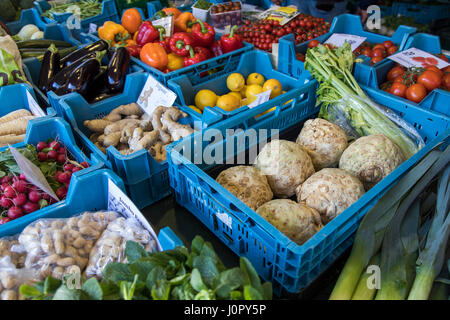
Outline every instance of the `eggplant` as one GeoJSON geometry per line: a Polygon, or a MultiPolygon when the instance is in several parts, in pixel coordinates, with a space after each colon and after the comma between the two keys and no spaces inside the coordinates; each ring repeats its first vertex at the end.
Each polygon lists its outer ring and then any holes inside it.
{"type": "Polygon", "coordinates": [[[130,60],[130,55],[128,49],[125,47],[117,47],[108,65],[107,72],[107,87],[111,92],[115,92],[122,91],[124,85],[125,79],[126,74],[129,66],[130,60]]]}
{"type": "Polygon", "coordinates": [[[38,86],[42,91],[47,92],[49,91],[49,85],[51,80],[54,76],[56,74],[60,71],[60,56],[57,48],[52,44],[45,53],[44,56],[41,67],[38,82],[38,86]]]}
{"type": "Polygon", "coordinates": [[[83,96],[88,102],[93,99],[101,93],[105,92],[109,92],[109,89],[106,87],[107,69],[106,67],[102,67],[99,72],[92,81],[91,85],[89,86],[87,90],[83,95],[83,96]]]}
{"type": "Polygon", "coordinates": [[[65,67],[69,66],[73,63],[87,55],[99,51],[104,51],[108,49],[109,47],[109,43],[104,40],[100,40],[79,49],[66,56],[66,57],[61,60],[63,67],[65,67]]]}
{"type": "Polygon", "coordinates": [[[81,64],[74,70],[72,72],[69,76],[68,81],[66,85],[66,91],[69,93],[73,92],[77,92],[83,95],[86,93],[88,88],[92,85],[92,81],[99,72],[100,72],[101,64],[96,57],[85,61],[81,64]]]}

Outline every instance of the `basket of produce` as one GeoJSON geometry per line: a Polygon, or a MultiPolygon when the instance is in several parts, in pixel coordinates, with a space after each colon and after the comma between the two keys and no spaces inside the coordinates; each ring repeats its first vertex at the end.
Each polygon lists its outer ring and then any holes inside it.
{"type": "MultiPolygon", "coordinates": [[[[182,76],[169,81],[168,87],[176,93],[178,102],[182,110],[192,115],[196,120],[201,122],[203,128],[219,123],[226,119],[231,118],[235,119],[235,126],[242,125],[246,112],[251,109],[261,110],[261,118],[271,117],[275,114],[282,119],[291,112],[298,107],[299,99],[293,102],[293,98],[298,96],[301,88],[307,78],[296,79],[275,69],[268,53],[255,50],[243,54],[235,68],[226,73],[218,73],[204,77],[182,76]],[[272,114],[268,114],[276,110],[278,106],[284,106],[272,114]]],[[[256,123],[262,119],[254,119],[256,123]]]]}
{"type": "Polygon", "coordinates": [[[91,105],[79,95],[68,95],[58,101],[65,117],[70,123],[77,139],[86,151],[93,153],[104,162],[123,179],[129,196],[139,208],[145,207],[169,195],[171,192],[168,180],[166,147],[171,143],[193,132],[194,120],[189,115],[175,107],[170,108],[159,107],[149,114],[145,114],[140,105],[144,100],[148,91],[145,86],[149,75],[145,73],[134,73],[127,77],[123,93],[109,99],[91,105]]]}
{"type": "Polygon", "coordinates": [[[226,26],[242,25],[242,6],[241,2],[235,1],[235,2],[231,1],[229,2],[225,2],[216,4],[210,7],[210,14],[212,22],[212,25],[216,28],[222,29],[226,26]]]}
{"type": "MultiPolygon", "coordinates": [[[[349,45],[330,54],[327,47],[321,46],[308,53],[307,62],[311,64],[311,74],[320,81],[318,102],[322,104],[320,113],[314,102],[306,105],[305,115],[289,128],[269,134],[267,130],[255,130],[250,126],[233,134],[226,129],[232,127],[233,119],[227,119],[214,129],[214,134],[204,130],[180,141],[170,149],[169,171],[177,202],[191,212],[236,254],[247,257],[253,264],[261,277],[272,282],[276,294],[286,291],[296,293],[309,284],[333,263],[352,243],[354,234],[363,216],[392,185],[433,148],[449,141],[450,120],[441,115],[390,99],[373,88],[356,86],[348,67],[327,67],[331,70],[321,69],[319,61],[348,58],[351,66],[353,59],[349,45]],[[340,103],[332,103],[341,99],[352,99],[345,106],[352,109],[345,111],[340,103]],[[327,75],[334,74],[331,88],[325,81],[327,75]],[[371,173],[373,167],[382,168],[377,175],[371,173]],[[337,76],[341,72],[346,74],[347,80],[337,76]],[[381,107],[376,103],[390,107],[389,111],[381,107]],[[320,55],[320,49],[327,51],[320,55]]],[[[251,110],[245,114],[250,120],[262,110],[251,110]]],[[[305,85],[302,94],[308,94],[305,85]]]]}
{"type": "Polygon", "coordinates": [[[99,26],[103,24],[106,21],[118,21],[120,19],[114,0],[106,0],[102,1],[94,0],[75,0],[47,2],[46,0],[36,0],[34,3],[36,9],[46,23],[52,23],[56,22],[60,24],[65,24],[67,28],[71,31],[74,36],[78,38],[81,32],[88,32],[91,24],[99,26]]]}
{"type": "Polygon", "coordinates": [[[111,49],[106,41],[101,40],[91,44],[59,50],[53,47],[46,51],[45,55],[35,58],[25,59],[24,62],[27,78],[31,81],[36,92],[46,103],[52,106],[58,115],[62,116],[63,114],[57,102],[61,97],[67,94],[74,93],[82,95],[90,103],[95,103],[101,100],[109,98],[122,92],[126,76],[129,71],[130,56],[128,50],[124,47],[111,49]]]}
{"type": "MultiPolygon", "coordinates": [[[[89,42],[101,39],[109,40],[115,34],[110,32],[112,26],[120,33],[122,38],[127,38],[134,34],[134,41],[125,40],[130,52],[132,63],[150,73],[165,86],[170,79],[183,75],[195,76],[199,74],[207,75],[206,71],[218,69],[218,71],[229,70],[237,63],[241,54],[252,49],[252,45],[242,41],[234,33],[233,27],[230,33],[220,36],[215,33],[214,28],[207,23],[196,19],[190,12],[178,12],[178,17],[174,19],[174,33],[167,37],[165,28],[160,25],[153,25],[155,21],[142,21],[137,18],[136,23],[133,27],[121,25],[108,22],[98,30],[98,34],[82,34],[83,42],[89,42]],[[187,26],[192,23],[192,28],[187,26]]],[[[156,19],[165,18],[166,13],[162,11],[161,15],[157,14],[156,19]]],[[[176,17],[169,12],[169,16],[176,17]]],[[[116,45],[122,45],[118,41],[116,45]]]]}
{"type": "MultiPolygon", "coordinates": [[[[1,221],[2,225],[11,223],[13,228],[16,222],[25,221],[36,214],[40,214],[40,210],[48,206],[56,207],[58,202],[66,198],[68,192],[71,188],[72,175],[82,175],[101,168],[105,165],[95,157],[87,158],[77,146],[68,124],[60,118],[47,118],[30,119],[24,141],[13,145],[13,150],[6,146],[0,149],[2,156],[2,195],[0,205],[3,211],[1,221]]],[[[29,117],[23,114],[10,129],[17,130],[20,121],[24,121],[29,117]]]]}
{"type": "Polygon", "coordinates": [[[408,59],[402,52],[398,53],[401,60],[388,60],[376,66],[372,69],[362,67],[355,71],[355,75],[359,82],[368,85],[394,97],[404,102],[408,101],[419,107],[436,111],[449,116],[450,112],[448,107],[450,96],[450,66],[448,62],[449,57],[442,53],[438,36],[420,33],[411,37],[408,41],[403,52],[407,53],[408,59]]]}
{"type": "MultiPolygon", "coordinates": [[[[384,36],[370,32],[364,31],[359,17],[355,15],[345,14],[334,18],[332,25],[328,33],[320,35],[315,39],[310,40],[309,38],[307,42],[299,41],[291,35],[286,36],[280,39],[278,52],[279,66],[280,70],[295,76],[304,72],[304,60],[307,49],[316,46],[320,43],[327,43],[339,45],[344,41],[353,42],[356,44],[353,48],[355,55],[362,59],[365,64],[375,65],[390,55],[405,48],[406,42],[410,35],[415,32],[415,28],[404,26],[400,26],[392,37],[384,36]],[[335,37],[332,41],[330,37],[335,37]],[[353,35],[358,37],[352,37],[353,35]]],[[[355,69],[359,68],[361,64],[356,64],[355,69]]]]}
{"type": "Polygon", "coordinates": [[[192,8],[192,12],[195,18],[203,21],[207,21],[210,7],[213,5],[211,2],[204,0],[198,0],[193,4],[192,8]]]}

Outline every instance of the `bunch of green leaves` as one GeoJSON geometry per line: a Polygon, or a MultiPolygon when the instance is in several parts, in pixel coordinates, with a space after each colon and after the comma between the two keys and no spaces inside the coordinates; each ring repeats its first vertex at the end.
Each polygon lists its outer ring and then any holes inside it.
{"type": "Polygon", "coordinates": [[[185,247],[178,247],[174,249],[161,252],[149,253],[138,243],[131,241],[127,241],[125,252],[127,259],[127,263],[110,263],[103,270],[103,279],[100,283],[94,277],[84,281],[80,289],[70,289],[61,281],[59,287],[45,291],[45,281],[56,282],[48,279],[33,286],[21,285],[21,293],[28,299],[50,299],[79,300],[83,299],[114,300],[119,299],[130,300],[264,300],[272,299],[272,286],[270,282],[262,283],[256,271],[248,259],[240,258],[240,266],[228,269],[224,265],[209,242],[205,242],[199,235],[192,242],[190,251],[185,247]]]}

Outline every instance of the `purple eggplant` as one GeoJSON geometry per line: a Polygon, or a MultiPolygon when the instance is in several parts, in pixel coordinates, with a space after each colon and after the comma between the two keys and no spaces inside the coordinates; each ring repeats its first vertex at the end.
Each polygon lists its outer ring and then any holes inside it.
{"type": "Polygon", "coordinates": [[[57,48],[52,44],[45,53],[43,59],[40,71],[38,82],[38,87],[44,92],[49,92],[49,85],[51,80],[60,70],[60,56],[57,48]]]}
{"type": "Polygon", "coordinates": [[[74,63],[78,60],[86,56],[87,55],[94,53],[98,51],[103,51],[108,50],[109,46],[108,42],[104,40],[100,40],[79,49],[73,52],[62,59],[61,58],[61,63],[63,67],[67,67],[74,63]]]}
{"type": "Polygon", "coordinates": [[[127,73],[130,61],[130,55],[128,49],[125,47],[117,47],[108,65],[107,72],[107,85],[108,89],[112,92],[117,92],[122,91],[124,85],[126,73],[127,73]]]}

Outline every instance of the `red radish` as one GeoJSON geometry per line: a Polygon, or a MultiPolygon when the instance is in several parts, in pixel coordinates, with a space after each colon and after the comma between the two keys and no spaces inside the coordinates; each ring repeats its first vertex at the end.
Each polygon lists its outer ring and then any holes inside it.
{"type": "Polygon", "coordinates": [[[82,170],[83,169],[79,167],[75,167],[72,169],[72,173],[82,170]]]}
{"type": "Polygon", "coordinates": [[[8,183],[4,183],[0,185],[1,192],[2,191],[3,191],[8,187],[11,185],[8,183]]]}
{"type": "Polygon", "coordinates": [[[25,181],[21,180],[20,180],[13,183],[12,186],[17,192],[22,193],[23,193],[27,191],[27,184],[25,181]]]}
{"type": "Polygon", "coordinates": [[[22,208],[21,208],[17,206],[13,206],[8,209],[8,217],[12,220],[19,218],[23,216],[23,212],[22,208]]]}
{"type": "Polygon", "coordinates": [[[72,171],[72,170],[74,167],[74,165],[70,163],[69,163],[65,165],[64,166],[64,170],[67,171],[72,171]]]}
{"type": "Polygon", "coordinates": [[[43,142],[39,142],[36,146],[36,148],[39,152],[43,150],[48,147],[47,143],[43,142]]]}
{"type": "Polygon", "coordinates": [[[60,147],[60,144],[56,141],[52,141],[49,145],[49,147],[56,151],[58,151],[60,147]]]}
{"type": "Polygon", "coordinates": [[[46,153],[42,152],[39,152],[37,156],[38,156],[38,160],[41,162],[47,161],[48,157],[46,153]]]}
{"type": "Polygon", "coordinates": [[[12,206],[13,204],[12,200],[4,196],[0,198],[0,206],[4,208],[8,208],[12,206]]]}
{"type": "Polygon", "coordinates": [[[23,205],[23,210],[24,210],[26,214],[28,214],[32,212],[36,211],[40,209],[40,207],[37,203],[28,201],[28,202],[23,205]]]}
{"type": "Polygon", "coordinates": [[[51,150],[47,153],[48,158],[54,160],[56,160],[57,159],[58,153],[56,152],[57,151],[51,150]]]}
{"type": "Polygon", "coordinates": [[[61,183],[66,183],[70,181],[70,177],[67,173],[63,172],[59,174],[57,178],[57,181],[61,183]]]}
{"type": "Polygon", "coordinates": [[[65,185],[68,191],[70,184],[70,182],[66,182],[68,183],[65,183],[65,185]]]}
{"type": "Polygon", "coordinates": [[[64,147],[60,147],[58,151],[59,154],[64,154],[65,156],[66,152],[66,149],[64,147]]]}
{"type": "Polygon", "coordinates": [[[8,217],[2,217],[0,221],[0,225],[4,224],[12,220],[8,217]]]}
{"type": "Polygon", "coordinates": [[[1,179],[1,184],[8,183],[10,183],[12,179],[12,177],[10,176],[6,176],[1,179]]]}
{"type": "Polygon", "coordinates": [[[57,197],[60,199],[64,199],[67,193],[67,189],[64,185],[63,187],[58,188],[56,192],[57,197]]]}
{"type": "Polygon", "coordinates": [[[27,201],[28,200],[26,194],[22,193],[18,193],[13,199],[13,203],[17,206],[21,206],[24,205],[27,201]]]}
{"type": "Polygon", "coordinates": [[[4,190],[4,196],[8,198],[13,198],[16,194],[16,192],[13,187],[8,185],[4,190]]]}
{"type": "Polygon", "coordinates": [[[12,181],[13,183],[17,181],[20,181],[20,178],[18,176],[14,176],[12,179],[12,181]]]}
{"type": "Polygon", "coordinates": [[[22,173],[19,175],[19,179],[25,181],[26,183],[27,179],[26,176],[24,176],[26,175],[22,173]]]}
{"type": "Polygon", "coordinates": [[[28,199],[32,202],[36,203],[40,201],[41,199],[41,194],[39,192],[35,191],[32,191],[28,193],[28,199]]]}
{"type": "Polygon", "coordinates": [[[61,164],[64,164],[66,162],[66,158],[65,154],[58,154],[57,158],[57,162],[61,164]]]}

